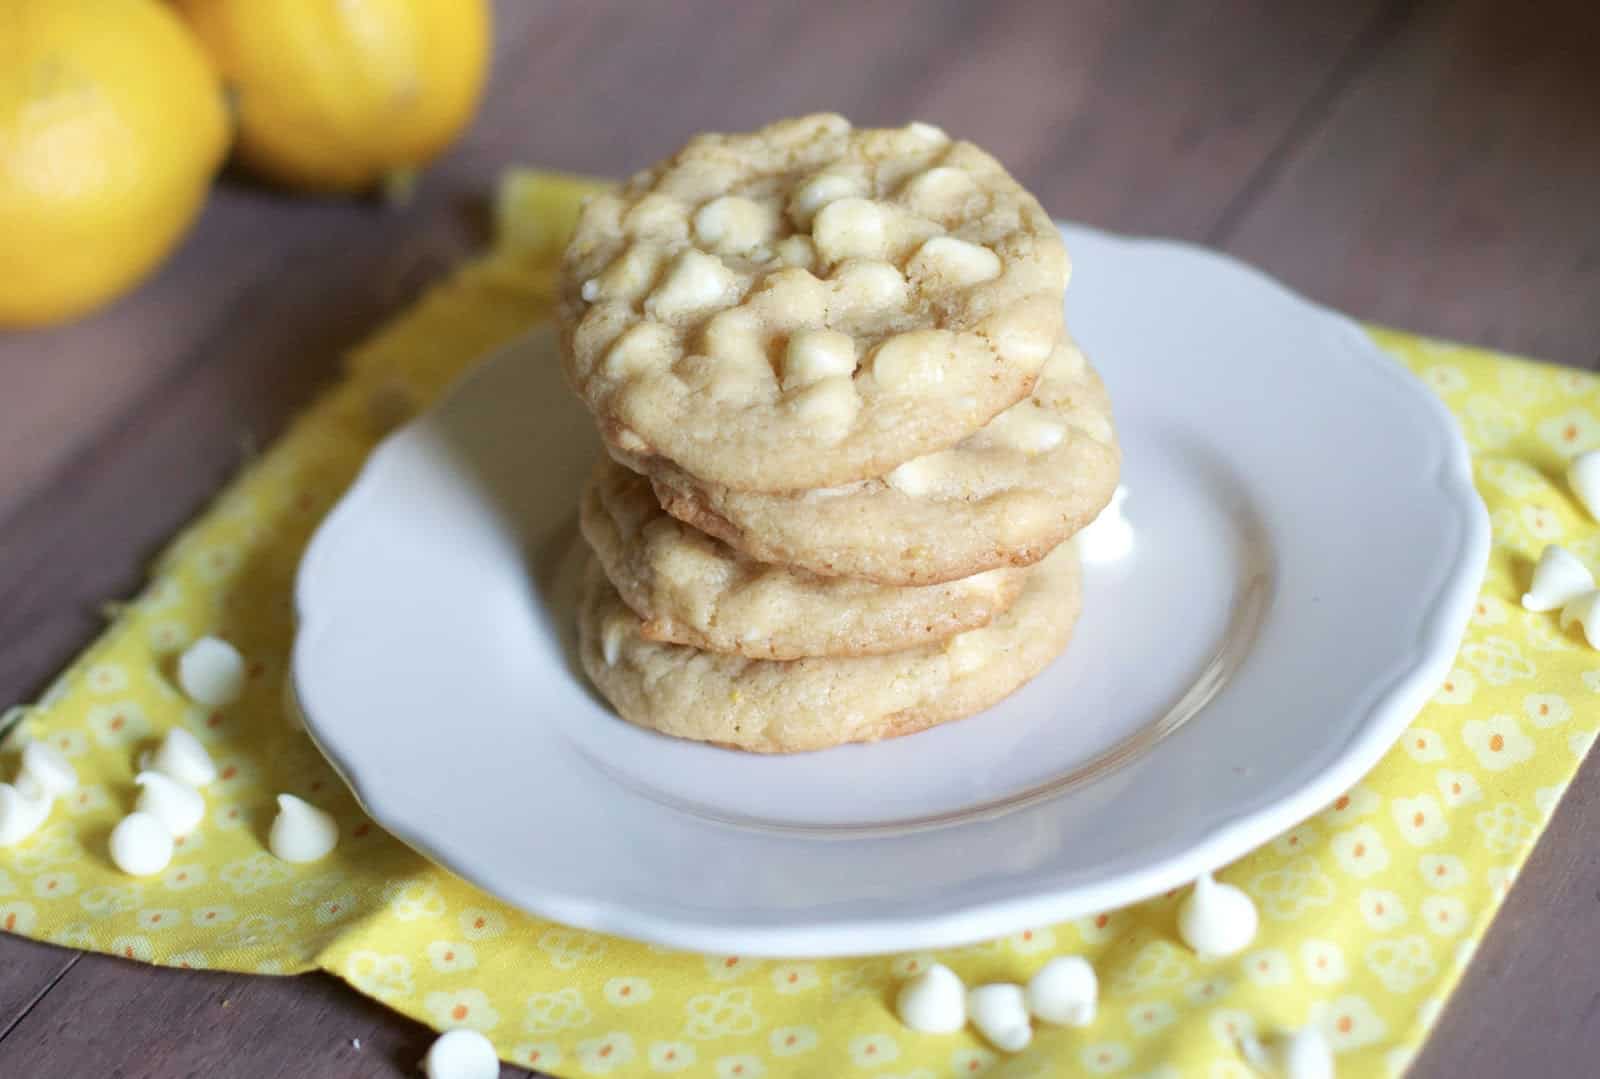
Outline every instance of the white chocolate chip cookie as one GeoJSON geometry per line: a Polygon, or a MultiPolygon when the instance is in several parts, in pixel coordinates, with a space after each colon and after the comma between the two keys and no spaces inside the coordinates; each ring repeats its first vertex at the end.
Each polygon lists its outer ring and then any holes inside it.
{"type": "Polygon", "coordinates": [[[738,491],[703,483],[670,466],[650,469],[658,498],[670,513],[761,562],[779,562],[821,574],[863,578],[899,586],[935,584],[999,567],[1028,565],[1090,522],[1111,497],[1119,476],[1120,454],[1103,385],[1076,347],[1064,342],[1052,356],[1032,394],[953,448],[903,462],[884,476],[835,488],[787,494],[738,491]]]}
{"type": "Polygon", "coordinates": [[[854,129],[841,116],[815,115],[774,124],[751,134],[698,136],[672,158],[586,205],[566,254],[561,312],[567,373],[612,447],[642,461],[666,461],[707,482],[741,490],[782,491],[846,483],[886,472],[910,458],[949,447],[1028,394],[1062,331],[1062,297],[1069,265],[1059,235],[1043,208],[986,152],[920,124],[901,129],[854,129]]]}
{"type": "Polygon", "coordinates": [[[935,586],[905,588],[757,563],[664,513],[647,479],[608,459],[601,459],[585,491],[580,512],[582,532],[620,596],[642,619],[638,632],[643,638],[761,659],[786,660],[808,656],[881,654],[927,644],[986,624],[1012,604],[1023,585],[1025,570],[1003,569],[935,586]]]}
{"type": "Polygon", "coordinates": [[[1065,647],[1080,609],[1080,574],[1074,551],[1065,544],[1027,573],[1017,601],[985,627],[961,633],[943,642],[880,656],[824,657],[778,662],[704,652],[690,647],[648,641],[640,634],[641,620],[622,600],[597,563],[591,560],[578,603],[582,665],[599,690],[628,722],[674,736],[759,752],[795,752],[907,734],[970,715],[992,705],[1044,669],[1065,647]]]}

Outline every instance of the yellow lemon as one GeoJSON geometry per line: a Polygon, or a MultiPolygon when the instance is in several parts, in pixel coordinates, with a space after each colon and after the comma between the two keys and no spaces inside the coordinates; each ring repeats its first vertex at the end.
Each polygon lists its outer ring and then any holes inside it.
{"type": "Polygon", "coordinates": [[[217,76],[193,36],[175,14],[156,0],[0,0],[0,299],[0,325],[19,326],[53,322],[83,312],[133,285],[167,253],[194,219],[227,148],[227,120],[217,76]]]}
{"type": "Polygon", "coordinates": [[[471,118],[481,91],[487,65],[489,14],[484,0],[179,0],[179,5],[217,63],[235,99],[239,155],[252,169],[289,186],[321,191],[359,191],[410,173],[436,156],[471,118]]]}

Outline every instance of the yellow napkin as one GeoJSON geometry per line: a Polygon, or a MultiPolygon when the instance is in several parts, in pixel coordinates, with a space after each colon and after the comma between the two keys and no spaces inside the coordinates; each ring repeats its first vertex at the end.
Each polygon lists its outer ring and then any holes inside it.
{"type": "Polygon", "coordinates": [[[1592,653],[1551,614],[1526,614],[1517,603],[1532,559],[1553,540],[1600,565],[1600,533],[1558,479],[1567,456],[1600,444],[1595,378],[1380,330],[1374,337],[1452,407],[1475,451],[1480,488],[1492,514],[1495,547],[1481,601],[1452,675],[1380,767],[1330,807],[1222,874],[1254,896],[1263,914],[1260,937],[1243,957],[1202,963],[1174,939],[1175,896],[946,953],[804,963],[679,954],[564,927],[520,914],[435,869],[368,822],[307,740],[283,721],[280,692],[292,629],[291,582],[303,544],[386,428],[433,396],[484,351],[546,316],[556,255],[586,183],[571,178],[516,173],[502,186],[497,249],[441,285],[354,355],[347,380],[310,410],[163,555],[147,588],[16,727],[68,754],[83,780],[37,836],[0,854],[0,927],[31,937],[160,964],[282,974],[323,967],[367,994],[438,1029],[463,1025],[487,1032],[506,1059],[560,1075],[871,1076],[881,1079],[1093,1073],[1176,1077],[1248,1075],[1236,1038],[1320,1023],[1349,1075],[1398,1073],[1413,1056],[1596,733],[1600,673],[1592,653]],[[895,983],[938,958],[970,981],[1025,979],[1052,955],[1087,954],[1104,984],[1099,1019],[1085,1030],[1041,1029],[1026,1053],[1001,1058],[969,1033],[921,1037],[899,1026],[889,1008],[895,983]],[[161,876],[135,881],[108,865],[106,833],[133,802],[134,754],[177,725],[201,736],[221,767],[205,823],[161,876]],[[244,699],[216,713],[187,704],[171,685],[173,655],[206,632],[235,641],[251,662],[244,699]],[[301,868],[276,861],[263,845],[278,791],[295,792],[337,814],[343,841],[325,862],[301,868]]]}

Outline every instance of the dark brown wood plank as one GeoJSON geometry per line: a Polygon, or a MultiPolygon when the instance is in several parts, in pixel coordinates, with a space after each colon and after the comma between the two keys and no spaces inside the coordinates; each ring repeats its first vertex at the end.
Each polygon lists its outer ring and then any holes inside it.
{"type": "Polygon", "coordinates": [[[1231,218],[1211,239],[1325,302],[1366,319],[1576,365],[1600,363],[1600,215],[1595,208],[1600,172],[1600,7],[1590,3],[1502,4],[1494,0],[1440,1],[1411,11],[1310,136],[1288,154],[1248,210],[1231,218]]]}
{"type": "Polygon", "coordinates": [[[582,20],[552,9],[530,29],[529,47],[504,75],[503,94],[481,126],[480,140],[504,155],[580,171],[613,174],[647,165],[699,129],[744,129],[784,115],[833,108],[863,123],[924,119],[983,142],[1054,211],[1113,228],[1202,238],[1385,8],[1381,1],[1291,6],[1262,0],[970,4],[960,0],[884,0],[866,5],[834,0],[800,5],[590,3],[582,20]]]}
{"type": "Polygon", "coordinates": [[[1600,1041],[1600,980],[1593,958],[1600,953],[1600,919],[1595,916],[1600,897],[1600,847],[1593,842],[1593,823],[1600,804],[1600,759],[1591,755],[1520,875],[1413,1068],[1416,1079],[1448,1079],[1459,1076],[1573,1076],[1593,1074],[1600,1041]]]}
{"type": "MultiPolygon", "coordinates": [[[[435,1035],[322,974],[289,978],[151,969],[110,957],[86,954],[0,1043],[0,1075],[21,1077],[88,1076],[236,1077],[300,1079],[317,1075],[367,1079],[412,1076],[435,1035]]],[[[524,1070],[506,1067],[502,1076],[528,1075],[524,1070]]]]}
{"type": "Polygon", "coordinates": [[[0,944],[0,1042],[59,981],[79,958],[81,953],[8,935],[0,944]]]}

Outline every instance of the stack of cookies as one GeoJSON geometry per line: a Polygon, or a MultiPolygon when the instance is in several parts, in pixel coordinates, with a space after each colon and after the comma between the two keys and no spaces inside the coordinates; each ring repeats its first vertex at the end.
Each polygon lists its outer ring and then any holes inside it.
{"type": "Polygon", "coordinates": [[[834,114],[788,120],[746,135],[700,135],[672,158],[586,205],[566,257],[562,308],[564,364],[570,381],[595,416],[608,451],[583,494],[580,526],[593,552],[580,597],[581,658],[592,681],[628,721],[676,736],[764,752],[798,751],[905,734],[985,709],[1038,673],[1065,647],[1080,607],[1079,567],[1068,540],[1106,505],[1116,484],[1120,458],[1104,389],[1062,325],[1068,258],[1051,219],[989,154],[926,125],[860,131],[834,114]]]}

